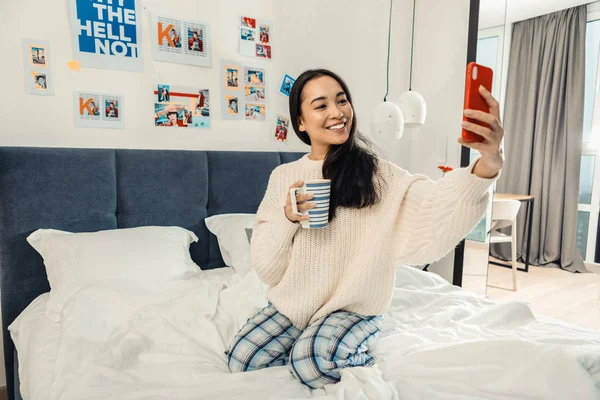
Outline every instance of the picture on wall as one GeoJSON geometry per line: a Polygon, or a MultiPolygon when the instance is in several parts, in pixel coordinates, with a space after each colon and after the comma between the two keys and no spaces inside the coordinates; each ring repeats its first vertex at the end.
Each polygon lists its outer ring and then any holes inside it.
{"type": "Polygon", "coordinates": [[[32,74],[34,85],[36,92],[43,91],[47,91],[48,86],[47,85],[48,78],[46,74],[41,72],[34,71],[32,74]]]}
{"type": "Polygon", "coordinates": [[[258,19],[246,16],[240,16],[239,35],[239,40],[240,54],[245,56],[271,60],[272,58],[272,50],[271,46],[272,40],[272,24],[270,21],[258,19]]]}
{"type": "Polygon", "coordinates": [[[38,45],[29,45],[28,52],[30,55],[30,63],[32,67],[39,66],[46,66],[46,59],[45,55],[46,51],[45,46],[37,44],[38,45]]]}
{"type": "Polygon", "coordinates": [[[227,113],[230,115],[238,115],[239,113],[239,106],[238,108],[239,103],[239,99],[237,96],[233,96],[227,95],[226,98],[227,113]]]}
{"type": "MultiPolygon", "coordinates": [[[[221,73],[221,102],[222,118],[228,120],[251,120],[262,121],[266,120],[268,104],[267,77],[267,72],[265,68],[254,67],[231,61],[221,60],[220,65],[221,73]]],[[[250,27],[256,21],[248,20],[247,23],[250,27]]]]}
{"type": "Polygon", "coordinates": [[[117,97],[104,96],[104,106],[103,110],[104,114],[103,116],[106,120],[115,121],[120,120],[119,111],[120,107],[119,100],[121,100],[117,97]]]}
{"type": "Polygon", "coordinates": [[[246,17],[242,16],[241,19],[241,26],[250,29],[255,29],[256,27],[256,19],[250,17],[246,17]]]}
{"type": "Polygon", "coordinates": [[[246,86],[257,86],[264,87],[265,83],[265,74],[264,69],[260,68],[248,67],[244,67],[244,81],[246,86]]]}
{"type": "Polygon", "coordinates": [[[243,28],[241,30],[241,40],[254,42],[255,41],[254,34],[255,31],[251,29],[247,29],[243,28]]]}
{"type": "Polygon", "coordinates": [[[290,96],[291,89],[294,83],[295,83],[295,79],[290,76],[291,75],[285,74],[282,81],[280,88],[280,93],[288,97],[290,96]]]}
{"type": "Polygon", "coordinates": [[[270,44],[270,25],[260,25],[259,36],[259,40],[261,44],[268,45],[270,44]]]}
{"type": "Polygon", "coordinates": [[[157,46],[159,51],[168,53],[181,54],[187,47],[182,47],[182,21],[176,20],[171,18],[153,15],[153,26],[156,26],[157,30],[157,34],[155,37],[157,41],[157,46]]]}
{"type": "Polygon", "coordinates": [[[81,66],[85,67],[133,71],[143,71],[143,62],[141,52],[141,20],[138,15],[140,8],[138,0],[117,0],[105,2],[98,0],[69,0],[69,11],[73,59],[80,61],[81,66]]]}
{"type": "Polygon", "coordinates": [[[275,121],[274,128],[271,132],[271,139],[275,140],[282,143],[287,143],[288,139],[288,135],[290,123],[290,119],[286,116],[278,113],[276,116],[275,121]]]}
{"type": "Polygon", "coordinates": [[[271,46],[261,44],[256,46],[256,57],[261,58],[271,59],[271,46]]]}
{"type": "Polygon", "coordinates": [[[264,104],[260,104],[246,103],[245,106],[245,120],[255,120],[264,121],[266,118],[266,110],[264,104]]]}
{"type": "Polygon", "coordinates": [[[124,111],[123,96],[119,95],[102,93],[74,91],[73,93],[74,115],[74,125],[77,127],[87,127],[102,128],[121,129],[125,128],[124,119],[123,120],[124,111]]]}
{"type": "Polygon", "coordinates": [[[264,102],[266,95],[263,87],[247,86],[245,88],[245,100],[248,102],[264,102]]]}
{"type": "Polygon", "coordinates": [[[209,67],[211,66],[211,56],[210,31],[208,23],[199,21],[179,20],[169,17],[152,14],[151,19],[152,41],[152,59],[156,61],[168,62],[209,67]]]}
{"type": "Polygon", "coordinates": [[[53,79],[53,75],[51,71],[50,44],[46,41],[23,39],[22,46],[24,70],[25,88],[27,94],[36,95],[43,95],[50,96],[54,95],[53,79]]]}
{"type": "Polygon", "coordinates": [[[208,89],[195,89],[164,84],[157,84],[154,89],[154,125],[162,127],[197,128],[201,128],[206,129],[210,128],[210,98],[208,89]]]}
{"type": "Polygon", "coordinates": [[[239,90],[239,85],[240,67],[231,65],[232,66],[225,66],[225,74],[226,78],[225,85],[226,88],[232,90],[239,90]]]}

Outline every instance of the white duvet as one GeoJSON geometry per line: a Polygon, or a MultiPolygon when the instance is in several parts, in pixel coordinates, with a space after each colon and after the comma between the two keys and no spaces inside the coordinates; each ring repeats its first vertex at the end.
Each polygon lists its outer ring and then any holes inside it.
{"type": "Polygon", "coordinates": [[[43,319],[43,297],[39,298],[10,328],[17,340],[24,397],[32,399],[283,399],[320,398],[346,400],[351,399],[600,399],[600,333],[592,332],[547,319],[535,318],[526,304],[493,302],[453,286],[436,275],[401,266],[397,271],[397,282],[392,306],[385,318],[381,337],[372,351],[378,363],[372,368],[350,368],[342,371],[342,382],[313,392],[297,382],[284,366],[240,374],[229,374],[223,350],[247,318],[266,304],[263,286],[253,272],[241,277],[218,277],[210,273],[198,273],[187,280],[166,285],[162,293],[134,292],[128,288],[96,287],[83,290],[66,307],[59,325],[43,319]]]}

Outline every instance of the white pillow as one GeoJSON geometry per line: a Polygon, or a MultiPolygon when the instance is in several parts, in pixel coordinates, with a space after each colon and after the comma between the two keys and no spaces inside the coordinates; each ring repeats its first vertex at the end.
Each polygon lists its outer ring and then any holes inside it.
{"type": "Polygon", "coordinates": [[[188,246],[199,239],[194,233],[179,227],[146,226],[134,228],[109,230],[90,233],[73,233],[51,229],[40,229],[32,233],[27,239],[30,244],[43,258],[51,289],[46,309],[48,317],[55,322],[59,321],[64,304],[77,292],[96,283],[124,282],[132,287],[139,287],[148,289],[159,288],[163,282],[183,277],[187,273],[200,272],[199,268],[191,259],[188,246]]]}
{"type": "Polygon", "coordinates": [[[221,214],[206,218],[205,220],[207,227],[217,238],[222,257],[226,265],[235,269],[236,273],[240,273],[247,272],[251,267],[250,243],[248,230],[253,228],[255,218],[255,214],[221,214]]]}

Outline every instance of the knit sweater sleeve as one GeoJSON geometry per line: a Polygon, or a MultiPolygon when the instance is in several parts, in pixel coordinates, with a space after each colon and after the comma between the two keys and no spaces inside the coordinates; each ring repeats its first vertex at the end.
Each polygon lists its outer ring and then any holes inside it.
{"type": "Polygon", "coordinates": [[[253,267],[260,279],[265,283],[272,286],[277,284],[282,278],[290,261],[293,238],[300,225],[289,221],[285,215],[284,209],[288,188],[284,181],[281,169],[277,168],[271,174],[265,195],[258,209],[253,230],[251,245],[251,254],[253,267]]]}
{"type": "Polygon", "coordinates": [[[497,178],[483,179],[472,173],[476,160],[468,167],[453,170],[436,182],[423,175],[412,175],[397,167],[391,172],[398,187],[408,187],[400,203],[399,210],[396,216],[394,232],[394,261],[410,265],[422,265],[439,260],[447,254],[474,228],[484,215],[489,201],[489,188],[497,178]]]}

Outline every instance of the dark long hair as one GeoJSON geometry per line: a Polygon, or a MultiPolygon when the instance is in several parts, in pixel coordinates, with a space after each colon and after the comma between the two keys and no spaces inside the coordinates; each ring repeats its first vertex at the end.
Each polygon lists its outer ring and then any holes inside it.
{"type": "MultiPolygon", "coordinates": [[[[372,145],[370,141],[357,131],[356,113],[353,113],[352,125],[347,141],[340,145],[331,145],[323,163],[322,172],[324,179],[331,179],[331,194],[330,199],[329,222],[335,218],[337,207],[360,208],[372,206],[380,200],[380,192],[377,187],[379,180],[375,178],[378,170],[377,157],[371,149],[372,145]]],[[[296,80],[291,89],[289,100],[289,108],[292,125],[297,136],[305,143],[311,145],[310,136],[305,132],[301,132],[299,128],[299,118],[302,114],[301,107],[303,96],[303,89],[307,82],[323,76],[328,76],[336,80],[342,88],[350,105],[353,104],[350,92],[345,82],[337,74],[325,69],[316,69],[303,72],[296,80]]]]}

